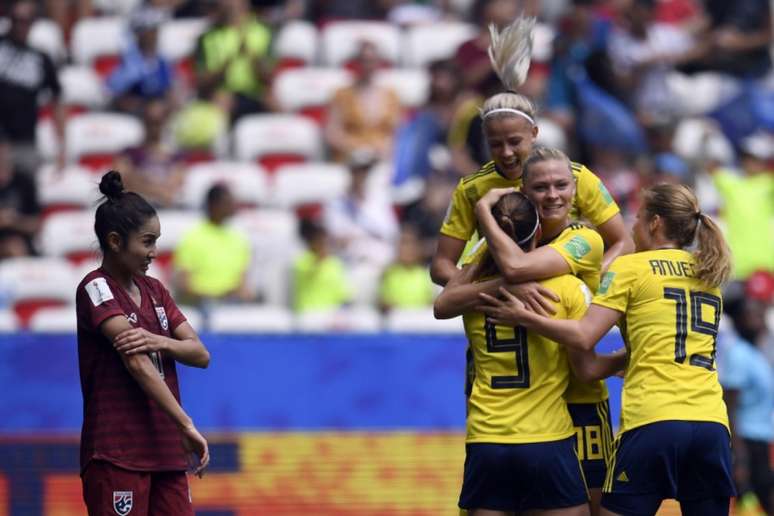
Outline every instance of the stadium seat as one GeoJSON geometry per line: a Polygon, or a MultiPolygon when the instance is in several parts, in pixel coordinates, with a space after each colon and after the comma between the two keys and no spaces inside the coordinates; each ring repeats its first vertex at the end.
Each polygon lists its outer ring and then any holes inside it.
{"type": "Polygon", "coordinates": [[[159,53],[170,61],[175,62],[192,56],[195,50],[197,41],[199,37],[208,27],[208,21],[204,18],[186,18],[182,19],[175,19],[165,22],[160,28],[158,36],[158,47],[159,53]]]}
{"type": "Polygon", "coordinates": [[[82,210],[94,205],[101,195],[98,190],[98,183],[96,178],[88,169],[75,165],[68,166],[63,170],[57,170],[53,164],[47,164],[40,168],[35,177],[38,189],[38,198],[43,210],[43,216],[46,217],[56,212],[65,211],[82,210]]]}
{"type": "Polygon", "coordinates": [[[327,107],[337,90],[350,84],[353,79],[352,74],[343,68],[325,68],[305,67],[291,69],[280,72],[275,79],[272,86],[274,95],[282,111],[302,114],[312,119],[320,125],[324,122],[327,111],[327,107]]]}
{"type": "Polygon", "coordinates": [[[99,252],[99,246],[94,230],[94,210],[88,210],[70,211],[54,213],[44,219],[40,233],[39,243],[44,256],[67,258],[70,262],[77,264],[97,257],[99,252]]]}
{"type": "Polygon", "coordinates": [[[312,311],[298,314],[295,319],[295,327],[298,332],[308,333],[348,332],[359,333],[374,333],[381,330],[381,317],[374,308],[362,306],[353,306],[337,310],[323,311],[312,311]]]}
{"type": "Polygon", "coordinates": [[[264,202],[268,195],[268,190],[266,174],[262,167],[251,163],[216,161],[218,162],[196,164],[189,167],[185,175],[185,180],[182,191],[182,202],[186,207],[194,209],[201,209],[204,204],[206,194],[210,187],[217,183],[223,183],[228,185],[241,207],[256,207],[264,202]]]}
{"type": "Polygon", "coordinates": [[[710,112],[739,93],[741,84],[735,78],[718,73],[706,72],[688,75],[678,72],[671,72],[666,75],[665,81],[668,93],[665,93],[674,99],[674,105],[679,107],[681,116],[700,116],[710,112]]]}
{"type": "Polygon", "coordinates": [[[274,41],[274,55],[277,60],[276,66],[280,71],[287,68],[313,65],[317,59],[319,34],[315,26],[309,22],[298,20],[291,20],[283,25],[279,30],[274,41]]]}
{"type": "Polygon", "coordinates": [[[381,70],[377,72],[374,79],[376,83],[394,90],[397,94],[403,106],[407,108],[418,108],[424,105],[428,99],[430,86],[428,73],[425,69],[419,68],[394,68],[381,70]]]}
{"type": "Polygon", "coordinates": [[[443,22],[416,26],[408,28],[404,42],[404,57],[403,61],[406,66],[417,67],[426,67],[433,61],[452,58],[460,45],[476,36],[477,30],[475,26],[471,24],[458,22],[443,22]]]}
{"type": "Polygon", "coordinates": [[[186,318],[188,322],[195,331],[200,332],[205,331],[204,322],[204,318],[200,310],[196,308],[191,306],[184,305],[182,306],[177,306],[186,318]]]}
{"type": "Polygon", "coordinates": [[[374,43],[380,56],[385,63],[391,66],[398,64],[400,56],[401,36],[400,30],[395,26],[389,23],[376,21],[358,21],[352,20],[331,22],[322,29],[321,40],[323,56],[322,61],[326,66],[340,67],[345,66],[356,54],[361,42],[366,41],[374,43]]]}
{"type": "Polygon", "coordinates": [[[15,312],[13,310],[5,309],[0,309],[0,333],[10,333],[18,331],[19,326],[15,312]]]}
{"type": "Polygon", "coordinates": [[[108,94],[105,89],[103,80],[99,76],[92,68],[84,66],[66,66],[59,71],[59,77],[62,87],[62,102],[71,110],[98,110],[105,107],[108,101],[108,94]]]}
{"type": "Polygon", "coordinates": [[[385,329],[390,332],[401,333],[427,333],[431,334],[446,333],[460,334],[464,331],[461,319],[457,318],[442,320],[435,320],[432,307],[424,309],[395,309],[390,311],[385,317],[385,329]]]}
{"type": "Polygon", "coordinates": [[[161,275],[165,277],[168,274],[171,260],[175,250],[185,233],[203,218],[203,214],[198,212],[179,210],[160,210],[158,214],[161,230],[161,236],[157,242],[157,256],[154,263],[162,270],[161,275]]]}
{"type": "Polygon", "coordinates": [[[538,63],[548,63],[551,59],[553,55],[553,45],[556,34],[554,28],[547,24],[538,22],[535,26],[533,32],[533,37],[532,60],[538,63]]]}
{"type": "Polygon", "coordinates": [[[266,303],[281,306],[288,304],[289,294],[289,268],[293,257],[297,255],[301,247],[298,235],[298,222],[293,212],[287,210],[260,209],[240,211],[232,221],[233,226],[245,232],[251,240],[253,255],[247,281],[253,285],[266,303]]]}
{"type": "Polygon", "coordinates": [[[125,19],[120,17],[95,17],[91,18],[83,18],[77,21],[72,29],[71,44],[72,57],[76,63],[93,67],[98,74],[104,78],[108,76],[119,62],[122,47],[127,30],[125,19]]]}
{"type": "Polygon", "coordinates": [[[735,155],[733,146],[713,120],[706,118],[685,118],[678,123],[675,129],[672,143],[672,147],[676,153],[685,159],[690,160],[712,159],[727,164],[732,163],[735,155]]]}
{"type": "Polygon", "coordinates": [[[317,162],[310,163],[286,165],[279,168],[275,174],[270,201],[276,206],[287,208],[295,208],[307,204],[318,204],[333,200],[342,196],[347,190],[350,180],[349,172],[344,166],[332,163],[317,162]]]}
{"type": "Polygon", "coordinates": [[[62,63],[66,57],[67,51],[62,31],[58,24],[51,20],[41,18],[36,20],[31,27],[27,40],[29,45],[45,53],[57,64],[62,63]]]}
{"type": "Polygon", "coordinates": [[[73,302],[78,281],[74,274],[71,264],[62,258],[50,257],[40,258],[32,257],[9,258],[0,263],[0,290],[4,291],[9,298],[12,307],[22,327],[26,327],[30,319],[36,311],[47,307],[68,305],[73,302]]]}
{"type": "MultiPolygon", "coordinates": [[[[144,128],[139,120],[129,115],[105,112],[81,113],[69,119],[66,126],[66,146],[68,159],[79,163],[90,169],[102,172],[113,163],[115,154],[142,142],[144,135],[144,128]]],[[[37,122],[37,143],[42,155],[49,160],[54,158],[58,146],[51,119],[37,122]]]]}
{"type": "Polygon", "coordinates": [[[208,330],[219,333],[287,333],[291,331],[293,326],[293,317],[290,311],[283,307],[277,306],[257,305],[252,304],[248,305],[222,305],[214,307],[208,317],[208,330]]]}
{"type": "Polygon", "coordinates": [[[68,305],[42,308],[36,311],[30,318],[28,323],[28,327],[30,331],[38,333],[75,333],[77,329],[77,318],[75,304],[68,305]]]}
{"type": "Polygon", "coordinates": [[[260,114],[243,117],[237,122],[233,132],[234,151],[237,159],[244,161],[257,161],[265,167],[267,171],[271,172],[280,165],[287,163],[295,163],[319,159],[322,155],[322,137],[320,128],[306,117],[290,114],[260,114]]]}

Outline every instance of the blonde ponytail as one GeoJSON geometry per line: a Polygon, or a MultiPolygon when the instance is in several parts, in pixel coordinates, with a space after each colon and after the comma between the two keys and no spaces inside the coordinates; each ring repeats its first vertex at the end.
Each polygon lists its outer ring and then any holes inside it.
{"type": "Polygon", "coordinates": [[[725,239],[716,223],[707,215],[699,213],[697,217],[696,240],[697,247],[694,253],[696,260],[696,277],[711,286],[719,286],[728,280],[731,270],[731,254],[725,239]]]}
{"type": "Polygon", "coordinates": [[[696,247],[693,253],[696,261],[696,278],[712,287],[720,286],[729,278],[731,267],[731,253],[721,231],[716,224],[708,215],[701,213],[696,197],[692,190],[684,185],[674,184],[659,184],[643,191],[643,206],[649,219],[658,214],[664,222],[665,237],[682,248],[689,248],[695,241],[696,247]]]}
{"type": "Polygon", "coordinates": [[[530,65],[532,48],[532,34],[535,24],[535,18],[521,16],[499,32],[495,24],[489,27],[491,42],[488,50],[490,61],[496,73],[507,91],[493,96],[486,100],[481,110],[482,119],[486,120],[488,115],[493,116],[523,116],[535,125],[536,108],[532,101],[525,96],[514,92],[526,81],[530,65]]]}

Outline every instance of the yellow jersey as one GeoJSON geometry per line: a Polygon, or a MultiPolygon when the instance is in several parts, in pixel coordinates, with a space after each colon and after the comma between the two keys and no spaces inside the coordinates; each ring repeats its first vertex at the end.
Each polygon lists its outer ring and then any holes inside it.
{"type": "MultiPolygon", "coordinates": [[[[520,327],[501,327],[487,322],[483,313],[470,311],[462,316],[469,344],[468,357],[469,385],[467,409],[467,442],[508,443],[529,443],[559,440],[573,435],[575,431],[564,397],[570,374],[570,370],[565,348],[549,339],[520,327]]],[[[562,300],[556,305],[556,318],[580,319],[585,312],[590,295],[587,287],[578,279],[569,274],[540,281],[542,285],[558,294],[562,300]]]]}
{"type": "Polygon", "coordinates": [[[706,285],[694,277],[694,256],[685,250],[663,249],[636,253],[617,258],[603,277],[593,303],[622,312],[621,330],[627,350],[627,365],[622,396],[621,432],[659,421],[674,420],[718,422],[728,427],[727,411],[715,367],[715,345],[722,305],[720,290],[706,285]]]}
{"type": "MultiPolygon", "coordinates": [[[[475,204],[489,189],[509,187],[521,188],[522,179],[511,180],[500,174],[492,160],[484,165],[475,173],[461,179],[453,193],[446,217],[440,231],[444,235],[466,241],[470,239],[477,229],[477,222],[474,211],[475,204]]],[[[598,228],[619,212],[619,208],[599,178],[583,165],[572,162],[572,171],[576,184],[576,191],[570,215],[573,219],[585,219],[598,228]]]]}
{"type": "MultiPolygon", "coordinates": [[[[547,245],[559,253],[566,261],[572,274],[582,280],[588,287],[592,293],[596,292],[599,285],[601,266],[604,253],[604,244],[600,235],[594,230],[582,224],[572,223],[547,245]]],[[[607,399],[609,395],[605,381],[601,380],[593,382],[582,382],[572,373],[565,396],[567,403],[575,404],[584,403],[598,403],[607,399]]]]}
{"type": "MultiPolygon", "coordinates": [[[[571,223],[561,233],[546,245],[558,252],[566,261],[570,269],[571,274],[582,280],[594,294],[599,286],[601,265],[604,252],[604,244],[600,235],[594,230],[580,223],[571,223]]],[[[580,381],[575,375],[571,374],[568,388],[565,397],[568,403],[596,403],[606,400],[609,395],[606,384],[603,380],[588,383],[580,381]]],[[[481,239],[463,260],[463,264],[471,263],[480,261],[488,250],[486,239],[481,239]]]]}

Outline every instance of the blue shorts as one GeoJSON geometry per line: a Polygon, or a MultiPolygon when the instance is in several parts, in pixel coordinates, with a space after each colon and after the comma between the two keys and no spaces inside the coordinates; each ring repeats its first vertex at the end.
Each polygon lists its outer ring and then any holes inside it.
{"type": "Polygon", "coordinates": [[[728,513],[729,498],[736,495],[732,475],[730,437],[725,425],[713,422],[677,421],[663,421],[642,426],[625,432],[616,439],[602,498],[602,506],[611,511],[628,516],[655,514],[663,499],[676,498],[684,508],[683,513],[710,516],[728,513]]]}
{"type": "Polygon", "coordinates": [[[458,506],[463,509],[484,509],[513,512],[535,509],[552,509],[577,506],[588,503],[588,495],[581,468],[574,450],[574,439],[570,437],[558,441],[518,444],[471,443],[466,445],[466,454],[463,484],[458,506]]]}
{"type": "Polygon", "coordinates": [[[575,440],[577,453],[582,466],[588,489],[601,489],[604,483],[607,469],[606,465],[612,450],[613,432],[610,417],[609,404],[608,399],[598,403],[567,404],[576,431],[575,440]]]}

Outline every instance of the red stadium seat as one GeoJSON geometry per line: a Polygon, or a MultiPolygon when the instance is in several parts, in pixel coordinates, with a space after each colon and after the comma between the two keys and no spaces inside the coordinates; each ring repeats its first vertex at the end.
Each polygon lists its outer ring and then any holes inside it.
{"type": "Polygon", "coordinates": [[[65,306],[73,301],[78,280],[75,276],[72,267],[66,260],[59,258],[41,258],[23,257],[4,260],[0,265],[0,284],[10,297],[10,303],[22,327],[26,327],[29,320],[38,309],[57,306],[65,306]]]}
{"type": "Polygon", "coordinates": [[[123,39],[126,30],[125,20],[119,17],[99,17],[97,18],[84,18],[77,21],[72,30],[71,49],[74,60],[77,64],[91,66],[103,79],[116,67],[122,49],[123,39]]]}
{"type": "Polygon", "coordinates": [[[324,68],[307,67],[282,71],[277,74],[272,85],[272,91],[282,111],[299,113],[310,118],[320,125],[324,124],[327,107],[337,90],[352,83],[353,77],[351,73],[341,68],[324,68]]]}

